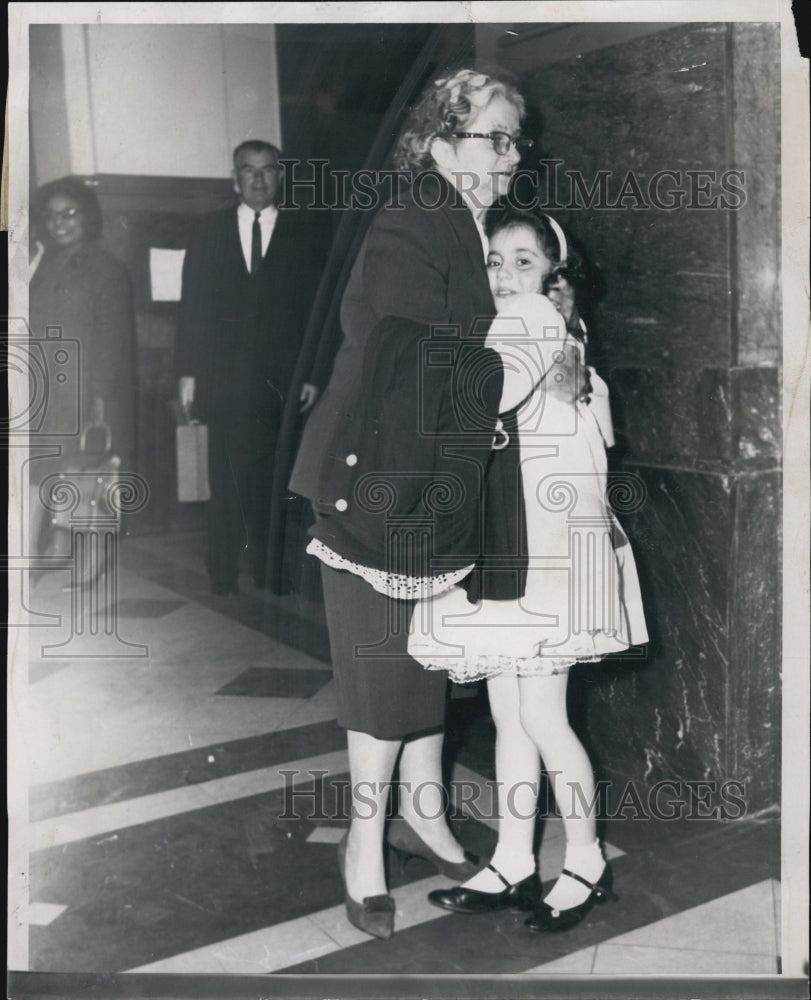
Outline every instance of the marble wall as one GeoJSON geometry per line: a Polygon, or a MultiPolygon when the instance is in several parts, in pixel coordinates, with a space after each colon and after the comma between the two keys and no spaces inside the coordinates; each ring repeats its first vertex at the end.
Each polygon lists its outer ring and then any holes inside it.
{"type": "Polygon", "coordinates": [[[523,80],[543,119],[541,157],[561,161],[549,201],[602,270],[606,294],[595,305],[595,325],[613,398],[619,441],[617,464],[640,477],[647,493],[642,507],[623,519],[640,563],[652,639],[645,660],[628,659],[581,671],[572,684],[575,707],[602,776],[649,786],[662,779],[744,782],[748,814],[780,802],[780,376],[781,332],[779,273],[779,37],[776,24],[688,24],[545,66],[523,80]],[[570,175],[576,171],[591,189],[601,170],[606,196],[580,197],[570,175]],[[681,206],[666,209],[681,189],[681,206]],[[659,199],[650,200],[657,174],[659,199]]]}

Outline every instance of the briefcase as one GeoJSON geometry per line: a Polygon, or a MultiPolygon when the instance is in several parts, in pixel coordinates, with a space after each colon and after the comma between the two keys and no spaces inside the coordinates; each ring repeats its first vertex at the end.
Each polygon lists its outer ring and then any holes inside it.
{"type": "Polygon", "coordinates": [[[178,500],[182,502],[192,502],[209,501],[210,495],[208,464],[208,427],[204,424],[188,420],[176,424],[176,445],[178,500]]]}

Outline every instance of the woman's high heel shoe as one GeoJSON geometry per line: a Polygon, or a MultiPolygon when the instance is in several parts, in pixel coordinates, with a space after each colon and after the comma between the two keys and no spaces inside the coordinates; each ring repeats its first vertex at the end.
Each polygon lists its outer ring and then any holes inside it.
{"type": "Polygon", "coordinates": [[[345,860],[348,831],[338,844],[338,866],[344,885],[346,914],[350,922],[361,931],[381,939],[388,940],[393,935],[394,925],[395,903],[392,896],[385,894],[366,897],[360,903],[350,896],[346,887],[345,860]]]}
{"type": "Polygon", "coordinates": [[[396,817],[387,824],[386,839],[389,846],[400,860],[400,868],[402,873],[408,860],[415,857],[431,862],[441,874],[456,881],[463,881],[470,878],[480,870],[481,866],[478,857],[464,850],[464,862],[452,862],[441,857],[434,852],[402,817],[396,817]]]}
{"type": "Polygon", "coordinates": [[[613,891],[613,874],[607,862],[598,882],[592,883],[581,876],[567,869],[563,869],[563,874],[578,881],[590,889],[590,895],[579,905],[561,910],[557,910],[542,902],[535,911],[525,922],[525,926],[532,932],[553,932],[567,930],[581,922],[595,904],[602,904],[610,900],[615,901],[619,898],[613,891]]]}

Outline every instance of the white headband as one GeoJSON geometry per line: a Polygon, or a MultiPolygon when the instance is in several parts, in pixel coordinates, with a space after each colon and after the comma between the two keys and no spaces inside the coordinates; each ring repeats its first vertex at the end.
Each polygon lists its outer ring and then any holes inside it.
{"type": "Polygon", "coordinates": [[[565,264],[568,254],[567,240],[563,231],[559,224],[551,217],[545,214],[548,221],[557,238],[559,244],[560,258],[560,264],[565,264]]]}

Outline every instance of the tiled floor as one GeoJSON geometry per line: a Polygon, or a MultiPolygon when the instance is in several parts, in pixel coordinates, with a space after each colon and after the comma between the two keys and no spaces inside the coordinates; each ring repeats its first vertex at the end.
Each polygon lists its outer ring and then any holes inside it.
{"type": "MultiPolygon", "coordinates": [[[[463,918],[429,906],[426,892],[449,882],[423,861],[389,873],[397,905],[396,934],[389,942],[374,941],[353,928],[345,918],[334,847],[347,824],[345,734],[336,726],[326,634],[317,604],[247,591],[239,597],[213,598],[201,571],[194,536],[132,539],[124,544],[115,630],[119,653],[130,642],[148,647],[140,657],[111,656],[102,636],[84,635],[69,658],[52,655],[73,632],[66,578],[55,572],[43,576],[29,598],[30,609],[62,614],[61,625],[29,629],[29,667],[19,749],[28,810],[11,807],[15,823],[12,862],[20,861],[26,875],[11,882],[17,909],[11,935],[10,967],[22,970],[81,972],[356,974],[611,975],[773,975],[780,971],[778,820],[743,820],[723,826],[692,823],[629,836],[622,823],[611,823],[607,836],[620,902],[594,909],[586,921],[565,935],[530,935],[512,913],[463,918]]],[[[453,775],[491,795],[492,727],[474,699],[451,702],[453,775]]],[[[539,854],[542,880],[552,881],[561,867],[564,841],[559,820],[546,819],[539,854]]],[[[495,842],[494,821],[459,817],[459,835],[470,848],[486,855],[495,842]]]]}

